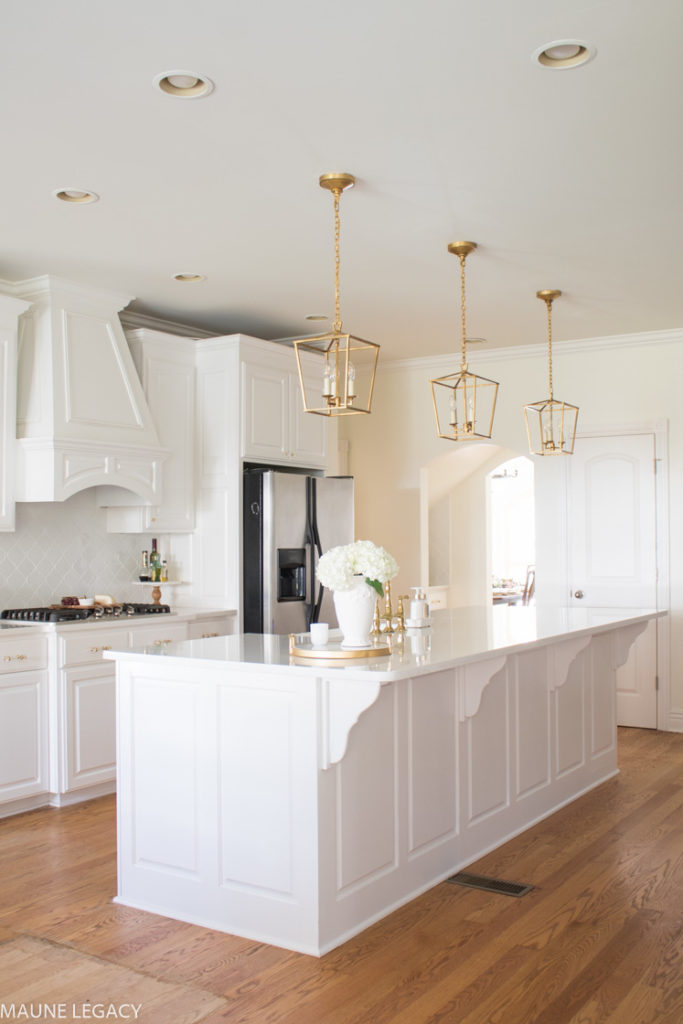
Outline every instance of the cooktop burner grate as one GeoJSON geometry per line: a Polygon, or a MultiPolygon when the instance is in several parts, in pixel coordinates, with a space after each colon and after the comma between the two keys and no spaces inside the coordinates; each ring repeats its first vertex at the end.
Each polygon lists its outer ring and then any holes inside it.
{"type": "Polygon", "coordinates": [[[43,607],[16,609],[6,609],[0,612],[0,619],[7,620],[31,622],[65,622],[105,618],[117,618],[170,613],[170,606],[162,604],[151,604],[125,603],[121,605],[86,607],[75,606],[43,607]]]}

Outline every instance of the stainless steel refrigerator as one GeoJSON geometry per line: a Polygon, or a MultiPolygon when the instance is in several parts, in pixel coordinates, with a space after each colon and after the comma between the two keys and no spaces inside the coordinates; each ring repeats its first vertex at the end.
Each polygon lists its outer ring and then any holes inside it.
{"type": "Polygon", "coordinates": [[[251,467],[245,471],[243,479],[243,590],[244,632],[281,634],[306,631],[311,622],[322,621],[336,627],[337,622],[331,593],[316,581],[315,572],[319,557],[330,548],[354,541],[353,477],[318,477],[251,467]]]}

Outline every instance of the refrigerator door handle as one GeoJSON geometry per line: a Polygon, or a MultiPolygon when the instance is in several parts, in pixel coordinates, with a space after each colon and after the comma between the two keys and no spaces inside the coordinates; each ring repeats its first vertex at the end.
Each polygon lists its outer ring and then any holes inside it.
{"type": "Polygon", "coordinates": [[[314,600],[312,591],[313,579],[313,571],[312,566],[313,558],[312,545],[309,543],[305,543],[305,592],[304,603],[307,605],[312,605],[314,600]]]}

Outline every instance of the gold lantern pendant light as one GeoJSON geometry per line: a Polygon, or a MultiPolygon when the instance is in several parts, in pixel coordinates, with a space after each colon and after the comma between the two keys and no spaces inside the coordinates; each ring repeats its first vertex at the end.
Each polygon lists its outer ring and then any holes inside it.
{"type": "Polygon", "coordinates": [[[332,331],[328,333],[294,340],[304,412],[326,416],[335,416],[370,413],[379,349],[379,345],[359,338],[343,331],[340,310],[339,284],[340,268],[340,225],[339,202],[341,193],[355,184],[355,177],[346,173],[323,174],[318,181],[321,187],[332,192],[334,198],[335,290],[335,318],[332,331]]]}
{"type": "Polygon", "coordinates": [[[548,290],[537,291],[537,297],[546,303],[547,312],[548,363],[549,396],[546,400],[526,405],[524,409],[530,452],[539,455],[566,455],[573,454],[579,407],[554,398],[553,389],[552,345],[552,302],[561,295],[561,290],[548,290]]]}
{"type": "Polygon", "coordinates": [[[460,241],[448,244],[448,252],[459,256],[461,279],[461,340],[462,350],[460,370],[456,373],[430,380],[438,437],[454,441],[481,440],[491,438],[498,387],[498,382],[473,374],[468,369],[466,350],[465,262],[467,257],[477,246],[475,242],[460,241]]]}

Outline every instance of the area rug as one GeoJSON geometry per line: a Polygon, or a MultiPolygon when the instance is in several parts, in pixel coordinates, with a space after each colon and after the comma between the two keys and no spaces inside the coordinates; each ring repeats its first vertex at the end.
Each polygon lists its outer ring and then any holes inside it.
{"type": "Polygon", "coordinates": [[[160,981],[133,970],[42,939],[22,936],[0,942],[0,1024],[13,1021],[60,1021],[64,1024],[95,1024],[100,1021],[140,1024],[195,1024],[208,1014],[226,1008],[226,1001],[211,993],[184,985],[160,981]]]}

